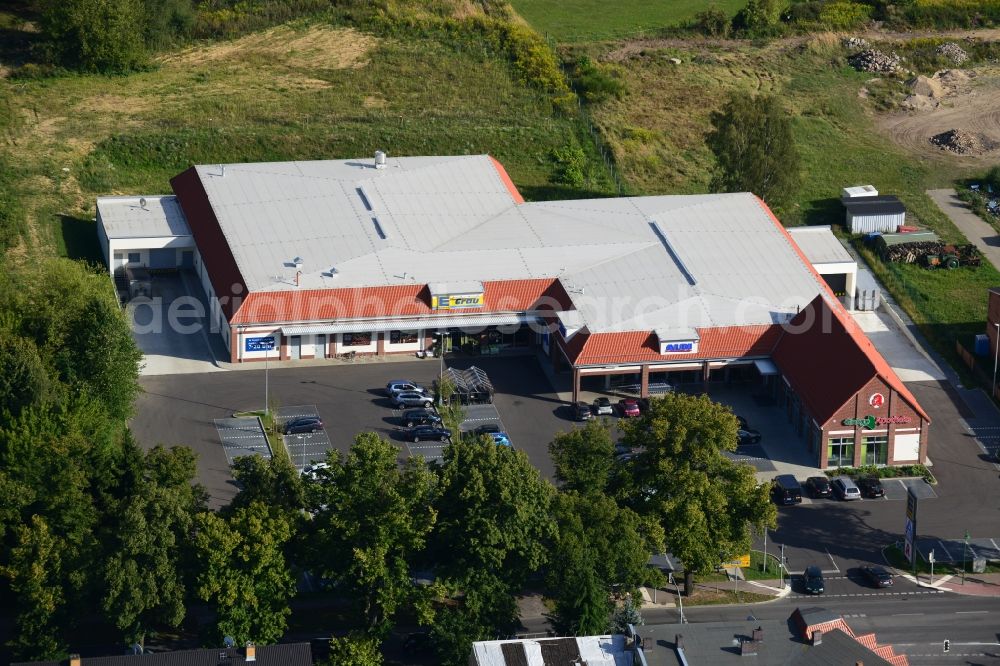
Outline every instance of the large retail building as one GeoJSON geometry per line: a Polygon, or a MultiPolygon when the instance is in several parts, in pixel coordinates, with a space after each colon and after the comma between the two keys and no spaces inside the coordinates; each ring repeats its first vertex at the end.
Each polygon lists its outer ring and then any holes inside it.
{"type": "Polygon", "coordinates": [[[211,305],[212,330],[221,336],[233,363],[330,357],[342,354],[415,354],[442,345],[478,353],[499,353],[510,346],[538,347],[558,369],[572,373],[574,398],[582,390],[632,385],[643,396],[666,384],[739,377],[760,380],[779,400],[821,466],[924,462],[929,419],[908,390],[851,319],[835,293],[854,286],[854,264],[829,233],[801,235],[802,248],[758,198],[748,193],[617,198],[526,203],[498,161],[488,156],[383,158],[375,159],[194,166],[172,179],[173,196],[109,197],[97,201],[99,235],[110,271],[188,268],[198,276],[211,305]]]}

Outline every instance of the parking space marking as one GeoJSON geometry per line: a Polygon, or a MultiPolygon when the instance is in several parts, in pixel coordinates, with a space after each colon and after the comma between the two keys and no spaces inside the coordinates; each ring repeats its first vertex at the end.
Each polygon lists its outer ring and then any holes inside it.
{"type": "Polygon", "coordinates": [[[257,418],[226,418],[224,419],[215,419],[214,424],[229,465],[233,465],[237,458],[249,455],[258,455],[270,460],[272,456],[272,451],[257,418]]]}
{"type": "Polygon", "coordinates": [[[828,548],[824,548],[831,562],[834,568],[837,573],[840,573],[840,570],[833,558],[831,553],[829,552],[828,548]]]}

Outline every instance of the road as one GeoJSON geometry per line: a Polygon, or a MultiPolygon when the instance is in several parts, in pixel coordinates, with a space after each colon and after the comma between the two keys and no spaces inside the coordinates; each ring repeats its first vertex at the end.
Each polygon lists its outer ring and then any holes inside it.
{"type": "Polygon", "coordinates": [[[934,189],[926,192],[931,198],[968,239],[970,243],[975,244],[983,254],[996,268],[1000,269],[1000,239],[995,229],[971,211],[969,205],[958,198],[955,189],[934,189]]]}

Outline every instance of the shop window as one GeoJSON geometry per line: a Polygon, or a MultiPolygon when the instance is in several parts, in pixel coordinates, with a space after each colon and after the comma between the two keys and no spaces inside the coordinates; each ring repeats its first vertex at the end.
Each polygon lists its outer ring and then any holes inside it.
{"type": "Polygon", "coordinates": [[[864,437],[863,444],[863,464],[868,465],[886,465],[888,458],[888,438],[886,434],[881,436],[874,436],[864,437]]]}
{"type": "Polygon", "coordinates": [[[140,263],[141,259],[141,253],[133,253],[129,252],[128,255],[128,263],[132,264],[136,264],[140,263]]]}
{"type": "Polygon", "coordinates": [[[854,437],[844,437],[842,438],[830,438],[828,448],[828,458],[827,463],[828,467],[849,467],[854,465],[854,437]]]}
{"type": "Polygon", "coordinates": [[[356,346],[367,346],[371,345],[372,335],[369,331],[362,333],[346,333],[342,334],[342,345],[347,347],[356,346]]]}
{"type": "Polygon", "coordinates": [[[394,330],[390,332],[390,344],[394,345],[399,344],[418,343],[418,335],[417,331],[402,331],[394,330]]]}

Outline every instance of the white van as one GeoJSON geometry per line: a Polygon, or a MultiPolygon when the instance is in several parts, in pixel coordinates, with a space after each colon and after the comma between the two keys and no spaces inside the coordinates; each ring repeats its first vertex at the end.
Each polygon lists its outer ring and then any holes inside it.
{"type": "Polygon", "coordinates": [[[856,500],[861,499],[861,491],[851,478],[844,476],[837,476],[831,483],[834,495],[843,500],[856,500]]]}

